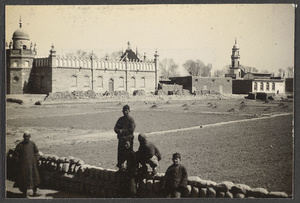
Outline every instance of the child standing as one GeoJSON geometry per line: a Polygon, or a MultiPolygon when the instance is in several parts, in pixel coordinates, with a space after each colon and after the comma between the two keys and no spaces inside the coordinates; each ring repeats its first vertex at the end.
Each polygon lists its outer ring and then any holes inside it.
{"type": "Polygon", "coordinates": [[[187,189],[187,177],[188,177],[186,168],[181,163],[180,165],[181,159],[181,155],[178,153],[174,153],[172,159],[173,163],[167,170],[165,174],[165,176],[162,182],[162,188],[165,192],[166,197],[172,197],[179,198],[186,193],[187,189]]]}

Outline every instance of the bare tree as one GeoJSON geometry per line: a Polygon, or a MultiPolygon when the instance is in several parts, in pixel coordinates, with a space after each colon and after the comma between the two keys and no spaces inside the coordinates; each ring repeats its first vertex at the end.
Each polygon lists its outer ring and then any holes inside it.
{"type": "Polygon", "coordinates": [[[293,78],[294,76],[294,67],[288,67],[287,70],[287,77],[289,78],[293,78]]]}
{"type": "Polygon", "coordinates": [[[166,58],[164,59],[159,62],[159,66],[162,78],[166,78],[164,79],[171,77],[179,76],[178,67],[178,66],[174,61],[173,59],[168,59],[166,58]]]}
{"type": "Polygon", "coordinates": [[[228,65],[226,66],[224,66],[223,69],[218,69],[214,71],[213,76],[214,77],[225,77],[225,74],[229,74],[230,72],[230,66],[228,65]]]}
{"type": "Polygon", "coordinates": [[[92,52],[89,53],[83,50],[80,49],[75,52],[76,53],[71,52],[66,54],[67,57],[75,57],[79,59],[86,59],[91,57],[93,53],[93,55],[97,58],[97,56],[92,52]]]}
{"type": "Polygon", "coordinates": [[[279,77],[282,76],[283,70],[282,68],[279,68],[278,73],[279,71],[278,75],[279,77]]]}
{"type": "Polygon", "coordinates": [[[252,73],[259,72],[257,68],[248,66],[240,65],[240,67],[245,73],[252,72],[252,73]]]}
{"type": "Polygon", "coordinates": [[[183,65],[185,69],[190,75],[195,76],[200,76],[207,77],[211,75],[212,64],[208,64],[207,66],[200,60],[195,60],[197,61],[191,60],[187,60],[183,65]]]}

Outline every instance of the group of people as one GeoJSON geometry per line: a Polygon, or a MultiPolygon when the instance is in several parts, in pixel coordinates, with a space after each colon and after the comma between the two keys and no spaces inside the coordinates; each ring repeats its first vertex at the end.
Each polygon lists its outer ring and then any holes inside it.
{"type": "MultiPolygon", "coordinates": [[[[118,149],[117,166],[121,175],[120,193],[124,197],[135,197],[137,193],[137,184],[140,177],[146,174],[154,176],[157,174],[157,169],[161,156],[160,152],[154,144],[148,140],[146,135],[142,133],[138,135],[139,146],[138,151],[134,152],[133,150],[134,132],[136,125],[134,119],[129,115],[130,107],[126,104],[123,108],[123,116],[119,118],[114,128],[118,139],[118,149]],[[149,174],[147,164],[151,167],[152,170],[149,174]]],[[[18,144],[15,149],[14,155],[17,166],[17,175],[14,187],[18,187],[25,197],[28,197],[28,190],[32,188],[34,196],[38,195],[37,189],[41,181],[38,170],[39,151],[35,143],[30,140],[31,135],[28,131],[23,134],[23,141],[18,144]]],[[[178,153],[174,153],[172,158],[173,163],[167,170],[164,178],[161,184],[161,188],[166,197],[174,197],[179,198],[184,195],[187,189],[187,169],[180,163],[181,159],[181,155],[178,153]]]]}
{"type": "MultiPolygon", "coordinates": [[[[119,118],[114,128],[118,139],[118,149],[117,166],[122,175],[121,178],[120,191],[124,197],[133,197],[137,194],[136,185],[140,176],[148,173],[148,164],[152,169],[150,175],[155,176],[157,173],[157,167],[161,158],[160,152],[154,144],[148,140],[146,135],[142,133],[138,135],[139,146],[138,151],[134,152],[133,150],[134,132],[136,125],[134,119],[129,115],[130,109],[129,105],[125,105],[122,110],[123,116],[119,118]]],[[[181,164],[181,155],[178,153],[174,153],[172,158],[173,164],[169,166],[165,174],[165,176],[161,184],[161,189],[166,197],[172,197],[179,198],[185,195],[187,188],[187,171],[184,165],[181,164]]]]}

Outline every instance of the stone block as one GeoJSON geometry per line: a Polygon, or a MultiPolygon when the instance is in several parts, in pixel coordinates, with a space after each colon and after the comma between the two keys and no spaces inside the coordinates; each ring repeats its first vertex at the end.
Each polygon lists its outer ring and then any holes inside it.
{"type": "Polygon", "coordinates": [[[153,185],[153,190],[156,192],[160,191],[160,180],[154,180],[153,185]]]}
{"type": "Polygon", "coordinates": [[[269,192],[265,189],[263,188],[253,188],[255,189],[251,189],[247,194],[247,196],[252,196],[256,198],[262,198],[266,197],[269,192]]]}
{"type": "Polygon", "coordinates": [[[192,187],[191,196],[193,198],[198,198],[199,194],[199,189],[196,187],[192,187]]]}
{"type": "Polygon", "coordinates": [[[146,179],[142,179],[144,180],[140,180],[139,183],[139,189],[144,190],[146,189],[146,179]]]}
{"type": "Polygon", "coordinates": [[[115,170],[111,170],[110,175],[110,181],[112,181],[112,182],[116,181],[116,172],[118,171],[115,170]]]}
{"type": "Polygon", "coordinates": [[[220,183],[218,183],[218,184],[214,186],[214,188],[216,191],[225,192],[225,193],[229,191],[234,185],[234,183],[229,181],[224,181],[220,183]]]}
{"type": "Polygon", "coordinates": [[[99,177],[99,179],[103,179],[104,180],[105,173],[105,169],[100,169],[99,174],[100,172],[99,177]]]}
{"type": "Polygon", "coordinates": [[[69,168],[69,163],[64,163],[62,167],[62,171],[66,173],[68,172],[69,168]]]}
{"type": "Polygon", "coordinates": [[[230,191],[234,194],[240,193],[243,194],[248,194],[246,193],[252,189],[247,185],[243,184],[237,184],[233,186],[232,187],[230,191]]]}
{"type": "Polygon", "coordinates": [[[153,179],[156,180],[163,180],[164,179],[164,175],[166,174],[163,173],[157,173],[154,177],[153,179]]]}
{"type": "Polygon", "coordinates": [[[199,182],[200,183],[201,183],[201,179],[197,176],[190,176],[189,175],[187,184],[193,186],[197,186],[199,182]]]}
{"type": "Polygon", "coordinates": [[[150,179],[146,181],[146,187],[148,191],[152,191],[153,187],[153,180],[150,180],[150,179]]]}
{"type": "Polygon", "coordinates": [[[112,180],[110,179],[115,177],[114,176],[115,171],[111,169],[105,169],[104,172],[104,179],[107,180],[112,180]]]}
{"type": "Polygon", "coordinates": [[[207,187],[215,187],[213,186],[217,185],[217,183],[213,181],[209,180],[208,179],[206,183],[207,187]]]}
{"type": "Polygon", "coordinates": [[[219,198],[225,198],[225,192],[220,191],[216,191],[216,197],[219,198]]]}
{"type": "Polygon", "coordinates": [[[208,197],[207,196],[207,188],[200,188],[199,195],[199,197],[204,198],[208,197]]]}
{"type": "Polygon", "coordinates": [[[192,186],[191,185],[187,185],[187,196],[190,197],[192,190],[192,186]]]}
{"type": "Polygon", "coordinates": [[[288,196],[285,192],[281,192],[273,191],[275,192],[270,192],[267,194],[267,198],[288,198],[288,196]]]}
{"type": "Polygon", "coordinates": [[[227,191],[225,194],[225,198],[233,198],[233,194],[231,192],[227,191]]]}
{"type": "Polygon", "coordinates": [[[207,188],[207,197],[212,198],[216,198],[216,192],[212,187],[208,187],[210,188],[207,188]]]}
{"type": "Polygon", "coordinates": [[[236,193],[235,198],[245,198],[245,194],[240,193],[236,193]]]}

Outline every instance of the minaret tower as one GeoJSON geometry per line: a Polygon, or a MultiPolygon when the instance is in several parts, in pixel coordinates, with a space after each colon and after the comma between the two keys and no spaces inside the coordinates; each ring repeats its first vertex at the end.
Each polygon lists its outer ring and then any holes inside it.
{"type": "Polygon", "coordinates": [[[12,40],[9,44],[9,46],[6,50],[7,62],[7,94],[20,94],[27,93],[30,88],[29,79],[33,64],[34,57],[36,56],[36,50],[33,46],[27,33],[22,27],[22,22],[20,17],[19,27],[20,28],[13,33],[12,40]]]}
{"type": "Polygon", "coordinates": [[[235,44],[233,45],[231,59],[230,74],[232,75],[233,79],[240,79],[241,77],[241,71],[239,61],[240,57],[239,52],[239,48],[237,44],[237,40],[235,38],[235,44]]]}

